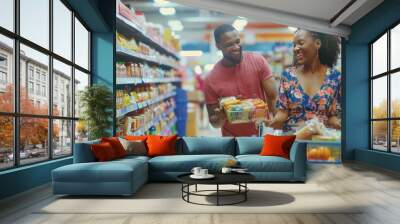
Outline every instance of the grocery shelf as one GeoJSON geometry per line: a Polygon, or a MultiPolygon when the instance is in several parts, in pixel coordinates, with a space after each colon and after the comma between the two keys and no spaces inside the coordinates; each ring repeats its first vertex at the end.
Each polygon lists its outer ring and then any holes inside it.
{"type": "Polygon", "coordinates": [[[175,118],[170,122],[168,123],[166,128],[162,131],[161,131],[160,135],[168,135],[168,133],[175,124],[177,120],[177,118],[175,118]]]}
{"type": "MultiPolygon", "coordinates": [[[[153,126],[157,125],[160,121],[166,118],[170,113],[174,112],[175,107],[171,107],[171,108],[159,116],[157,117],[153,120],[142,127],[138,129],[133,132],[128,131],[128,135],[136,135],[134,136],[143,135],[147,131],[153,126]]],[[[174,118],[167,126],[167,128],[162,131],[161,133],[165,132],[166,129],[171,126],[172,126],[171,123],[175,120],[176,123],[176,118],[174,118]]]]}
{"type": "Polygon", "coordinates": [[[164,100],[176,95],[175,91],[174,91],[161,96],[159,96],[155,98],[147,100],[143,102],[137,103],[133,103],[129,106],[121,109],[118,109],[116,112],[116,117],[119,118],[120,118],[129,113],[139,110],[156,103],[164,101],[164,100]]]}
{"type": "Polygon", "coordinates": [[[126,33],[134,33],[138,35],[141,39],[141,41],[145,43],[150,45],[155,48],[160,52],[168,55],[173,57],[178,60],[181,59],[176,55],[177,54],[166,48],[161,44],[154,40],[150,37],[146,35],[142,29],[141,29],[135,24],[122,16],[118,14],[116,16],[117,27],[119,27],[118,31],[122,31],[126,33]]]}
{"type": "Polygon", "coordinates": [[[128,77],[117,77],[116,82],[117,85],[130,84],[142,84],[161,83],[166,83],[181,82],[181,79],[179,78],[173,77],[175,78],[146,78],[128,77]]]}
{"type": "Polygon", "coordinates": [[[163,63],[158,60],[154,57],[146,55],[129,50],[117,45],[116,47],[116,51],[117,59],[126,60],[132,60],[132,59],[136,60],[145,61],[151,63],[158,64],[156,65],[164,66],[170,68],[177,69],[177,67],[171,64],[167,63],[163,63]]]}

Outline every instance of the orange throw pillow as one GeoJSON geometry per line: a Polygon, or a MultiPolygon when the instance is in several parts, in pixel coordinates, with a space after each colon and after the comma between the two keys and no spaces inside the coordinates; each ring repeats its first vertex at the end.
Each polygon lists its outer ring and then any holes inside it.
{"type": "Polygon", "coordinates": [[[151,135],[147,137],[148,156],[155,157],[155,156],[168,155],[175,155],[176,153],[176,147],[177,135],[171,136],[151,136],[151,135]]]}
{"type": "Polygon", "coordinates": [[[265,156],[278,156],[283,157],[289,159],[290,151],[292,145],[296,138],[296,136],[295,135],[291,136],[280,136],[268,135],[268,134],[264,136],[264,142],[262,150],[261,149],[260,155],[265,156]]]}
{"type": "Polygon", "coordinates": [[[110,144],[114,150],[115,154],[117,157],[118,158],[125,157],[126,155],[126,151],[123,146],[120,142],[118,138],[119,137],[104,137],[100,140],[103,142],[107,142],[110,143],[110,144]]]}
{"type": "Polygon", "coordinates": [[[126,141],[127,140],[134,141],[146,141],[146,140],[148,136],[125,136],[126,141]]]}
{"type": "Polygon", "coordinates": [[[117,157],[113,148],[111,144],[107,142],[103,142],[98,144],[93,144],[91,145],[91,149],[97,161],[103,162],[104,161],[109,161],[117,158],[117,157]]]}

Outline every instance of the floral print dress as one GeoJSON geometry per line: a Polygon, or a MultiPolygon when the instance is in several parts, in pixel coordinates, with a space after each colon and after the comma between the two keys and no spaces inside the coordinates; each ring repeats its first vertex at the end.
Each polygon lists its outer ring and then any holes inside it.
{"type": "Polygon", "coordinates": [[[311,96],[305,93],[295,73],[296,72],[295,67],[293,67],[283,72],[281,79],[279,91],[279,98],[277,102],[277,108],[288,112],[288,119],[285,124],[284,130],[290,130],[292,126],[296,126],[296,123],[309,120],[315,117],[326,124],[326,122],[330,116],[336,116],[340,107],[340,97],[341,75],[338,70],[328,68],[324,81],[319,90],[315,95],[311,96]]]}

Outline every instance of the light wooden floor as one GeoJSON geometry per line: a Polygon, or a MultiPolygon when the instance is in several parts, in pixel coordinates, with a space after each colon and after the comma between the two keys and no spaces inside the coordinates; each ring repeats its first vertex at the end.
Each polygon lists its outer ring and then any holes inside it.
{"type": "Polygon", "coordinates": [[[79,223],[90,224],[94,223],[115,224],[127,224],[131,223],[146,224],[187,224],[215,224],[226,223],[230,224],[289,223],[311,224],[316,223],[359,223],[400,224],[400,174],[390,172],[356,163],[347,163],[343,165],[327,165],[313,164],[310,168],[308,182],[319,184],[349,202],[361,200],[368,205],[360,213],[354,214],[150,214],[38,214],[32,213],[39,207],[54,200],[48,185],[0,202],[0,223],[26,223],[31,224],[70,223],[79,223]]]}

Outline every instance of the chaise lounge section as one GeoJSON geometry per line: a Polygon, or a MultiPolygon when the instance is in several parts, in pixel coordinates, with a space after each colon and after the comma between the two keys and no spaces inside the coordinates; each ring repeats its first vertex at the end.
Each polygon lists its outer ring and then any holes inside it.
{"type": "Polygon", "coordinates": [[[264,139],[260,137],[185,137],[178,139],[176,145],[176,155],[170,155],[153,157],[141,156],[128,156],[121,159],[104,162],[97,162],[91,150],[91,144],[100,143],[96,141],[75,144],[74,163],[69,165],[58,168],[52,171],[53,183],[53,194],[80,195],[132,195],[142,186],[149,181],[155,182],[168,181],[176,181],[176,177],[181,174],[190,172],[193,167],[199,166],[208,169],[212,172],[217,172],[231,160],[236,160],[241,167],[246,169],[256,177],[256,181],[267,182],[283,181],[288,182],[304,182],[306,178],[306,155],[304,143],[293,143],[290,153],[290,159],[274,156],[259,156],[264,139]]]}

